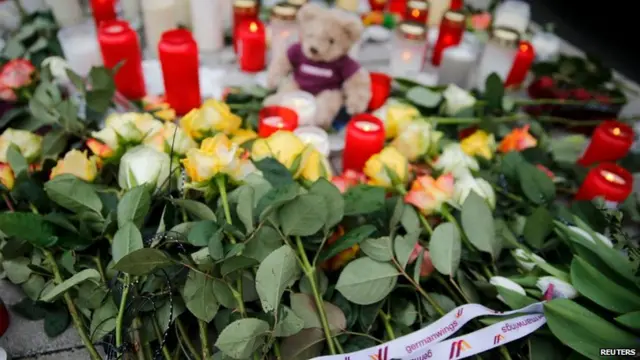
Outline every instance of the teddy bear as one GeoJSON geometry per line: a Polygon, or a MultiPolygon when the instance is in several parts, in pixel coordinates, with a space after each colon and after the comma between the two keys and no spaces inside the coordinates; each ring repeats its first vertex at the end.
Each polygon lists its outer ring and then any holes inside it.
{"type": "Polygon", "coordinates": [[[301,90],[313,94],[316,100],[317,110],[313,125],[328,129],[343,106],[345,107],[348,114],[353,115],[366,111],[371,97],[371,82],[369,74],[360,64],[348,55],[352,46],[358,42],[364,30],[362,22],[358,17],[338,9],[328,9],[312,3],[308,3],[299,9],[297,16],[300,42],[294,43],[285,51],[273,55],[272,60],[267,68],[266,83],[269,89],[277,89],[276,93],[266,98],[264,105],[277,105],[288,92],[301,90]]]}

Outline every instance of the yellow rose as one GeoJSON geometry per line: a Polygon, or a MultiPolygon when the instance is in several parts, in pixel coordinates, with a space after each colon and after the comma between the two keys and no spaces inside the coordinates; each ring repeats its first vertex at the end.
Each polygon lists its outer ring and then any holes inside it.
{"type": "Polygon", "coordinates": [[[4,163],[0,163],[0,183],[7,189],[12,191],[15,181],[14,173],[9,165],[4,163]]]}
{"type": "Polygon", "coordinates": [[[245,129],[239,129],[235,131],[234,131],[232,135],[231,141],[236,144],[238,145],[242,145],[244,143],[257,138],[258,136],[254,131],[245,129]]]}
{"type": "Polygon", "coordinates": [[[70,174],[89,182],[93,181],[96,177],[98,172],[98,164],[99,158],[95,156],[88,157],[86,150],[83,152],[74,149],[68,152],[64,157],[64,158],[58,161],[56,166],[51,171],[50,178],[52,179],[59,175],[66,174],[70,174]]]}
{"type": "Polygon", "coordinates": [[[313,183],[321,177],[328,178],[332,178],[332,173],[330,165],[325,157],[321,153],[311,146],[309,146],[305,151],[305,153],[301,162],[301,168],[298,175],[300,177],[313,183]]]}
{"type": "Polygon", "coordinates": [[[198,144],[188,136],[186,132],[171,122],[165,122],[162,130],[153,137],[145,139],[144,144],[152,147],[161,152],[171,153],[180,157],[184,156],[190,148],[191,149],[198,148],[198,144]]]}
{"type": "Polygon", "coordinates": [[[390,146],[385,148],[378,154],[373,155],[366,163],[363,171],[369,178],[369,184],[376,186],[391,187],[406,183],[408,176],[408,160],[395,148],[390,146]]]}
{"type": "Polygon", "coordinates": [[[492,159],[495,146],[495,140],[493,135],[486,132],[482,130],[477,130],[476,132],[462,140],[460,143],[461,148],[467,155],[474,156],[481,156],[489,160],[492,159]]]}
{"type": "Polygon", "coordinates": [[[399,135],[393,140],[392,145],[394,147],[410,161],[415,161],[424,156],[429,154],[435,150],[439,141],[443,134],[440,132],[434,130],[432,125],[424,121],[417,120],[414,121],[401,131],[399,135]]]}
{"type": "Polygon", "coordinates": [[[8,128],[0,136],[0,163],[7,163],[7,151],[10,145],[14,145],[18,147],[23,157],[30,163],[36,161],[40,156],[42,148],[42,137],[29,131],[19,130],[8,128]]]}
{"type": "Polygon", "coordinates": [[[113,150],[115,151],[120,148],[121,143],[136,144],[143,142],[150,143],[155,136],[163,130],[163,122],[153,118],[153,116],[147,113],[131,113],[113,114],[107,117],[104,128],[97,132],[92,132],[92,137],[96,138],[113,150]]]}
{"type": "Polygon", "coordinates": [[[385,107],[386,114],[384,114],[385,132],[387,139],[396,138],[415,118],[420,116],[418,109],[410,105],[399,103],[391,103],[385,107]]]}
{"type": "Polygon", "coordinates": [[[213,99],[207,100],[199,109],[194,109],[184,116],[180,122],[181,127],[194,139],[199,140],[219,132],[226,134],[231,134],[240,128],[242,121],[240,117],[232,113],[228,105],[213,99]]]}
{"type": "Polygon", "coordinates": [[[299,163],[296,164],[296,160],[299,159],[305,149],[305,144],[296,135],[289,131],[278,131],[265,139],[259,139],[255,141],[252,147],[252,157],[256,162],[270,156],[275,158],[279,162],[296,174],[299,169],[299,163]]]}
{"type": "Polygon", "coordinates": [[[238,145],[232,143],[225,134],[220,133],[213,137],[205,139],[202,143],[200,149],[191,149],[187,151],[186,159],[182,160],[184,166],[187,174],[193,183],[201,183],[210,180],[219,174],[225,174],[229,176],[234,180],[239,181],[243,180],[248,174],[257,170],[248,159],[241,159],[238,145]]]}

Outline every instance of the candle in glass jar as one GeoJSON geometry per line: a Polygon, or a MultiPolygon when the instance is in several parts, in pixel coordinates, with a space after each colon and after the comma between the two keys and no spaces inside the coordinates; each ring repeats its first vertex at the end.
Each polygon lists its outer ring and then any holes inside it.
{"type": "Polygon", "coordinates": [[[177,18],[175,10],[175,0],[142,0],[142,5],[144,28],[146,44],[152,54],[157,56],[158,44],[163,33],[176,27],[177,25],[177,18]]]}
{"type": "Polygon", "coordinates": [[[303,143],[313,145],[324,157],[328,157],[330,153],[329,137],[326,131],[318,127],[312,126],[298,127],[294,132],[303,142],[303,143]]]}
{"type": "Polygon", "coordinates": [[[447,11],[451,10],[455,11],[462,10],[463,4],[463,0],[431,0],[430,3],[429,9],[428,26],[430,27],[439,26],[442,20],[444,15],[447,11]]]}
{"type": "Polygon", "coordinates": [[[190,0],[191,13],[193,28],[193,36],[198,45],[199,50],[205,52],[212,52],[221,49],[224,45],[223,13],[219,7],[220,3],[218,0],[190,0]]]}
{"type": "Polygon", "coordinates": [[[369,114],[361,114],[353,117],[349,122],[347,126],[345,138],[345,147],[343,153],[343,169],[361,172],[367,160],[373,155],[378,153],[383,149],[385,141],[385,132],[383,122],[378,118],[369,114]]]}
{"type": "Polygon", "coordinates": [[[493,73],[497,74],[504,83],[513,64],[517,50],[517,46],[519,39],[519,35],[515,30],[504,28],[497,28],[492,31],[491,37],[485,47],[479,62],[476,75],[477,87],[480,91],[484,91],[486,78],[493,73]]]}
{"type": "Polygon", "coordinates": [[[370,72],[371,86],[371,99],[367,109],[370,111],[374,111],[383,106],[386,102],[389,96],[391,91],[391,87],[392,79],[387,75],[383,73],[375,72],[370,72]]]}
{"type": "Polygon", "coordinates": [[[535,59],[535,51],[532,45],[526,41],[521,41],[520,43],[511,69],[504,84],[505,87],[518,87],[524,82],[535,59]]]}
{"type": "Polygon", "coordinates": [[[435,66],[440,66],[443,51],[448,47],[457,45],[461,42],[465,27],[465,15],[456,11],[447,11],[444,16],[439,28],[438,39],[434,47],[432,59],[432,64],[435,66]]]}
{"type": "Polygon", "coordinates": [[[298,25],[296,21],[296,17],[298,9],[296,6],[285,3],[281,3],[273,7],[269,26],[271,37],[270,42],[271,50],[271,54],[278,54],[286,51],[290,45],[298,40],[298,25]]]}
{"type": "Polygon", "coordinates": [[[413,73],[417,73],[422,70],[424,63],[424,58],[426,50],[426,29],[425,25],[411,22],[403,22],[398,27],[392,48],[390,63],[390,71],[393,76],[401,76],[413,73]]]}
{"type": "Polygon", "coordinates": [[[429,8],[429,2],[422,0],[411,0],[407,2],[407,7],[404,19],[408,21],[412,21],[417,22],[422,24],[426,24],[428,18],[429,8]]]}
{"type": "Polygon", "coordinates": [[[498,6],[494,14],[493,25],[494,28],[509,28],[515,30],[520,34],[524,34],[528,27],[530,19],[530,5],[524,1],[516,0],[507,0],[498,6]]]}
{"type": "Polygon", "coordinates": [[[611,120],[602,122],[594,131],[591,141],[578,161],[579,165],[588,166],[598,162],[616,161],[626,156],[630,150],[634,140],[635,136],[633,129],[628,125],[621,122],[611,120]]]}
{"type": "Polygon", "coordinates": [[[368,0],[370,6],[370,10],[375,12],[379,12],[384,11],[387,1],[385,0],[368,0]]]}
{"type": "Polygon", "coordinates": [[[457,46],[449,47],[443,52],[441,65],[438,69],[438,83],[441,85],[455,84],[464,89],[469,87],[470,76],[477,59],[477,51],[472,46],[463,43],[457,46]]]}
{"type": "Polygon", "coordinates": [[[47,0],[47,3],[51,10],[53,14],[55,20],[57,24],[61,27],[66,27],[79,24],[83,21],[83,13],[81,5],[79,0],[47,0]]]}
{"type": "Polygon", "coordinates": [[[191,33],[185,29],[177,29],[168,31],[163,34],[158,47],[159,57],[161,63],[165,90],[165,95],[168,102],[178,115],[183,115],[195,108],[201,106],[201,97],[199,79],[199,67],[198,46],[191,33]]]}
{"type": "Polygon", "coordinates": [[[263,138],[269,137],[272,134],[280,130],[293,131],[298,127],[298,114],[293,110],[289,108],[280,106],[267,106],[260,110],[258,116],[258,135],[263,138]]]}
{"type": "Polygon", "coordinates": [[[102,59],[100,49],[94,24],[92,22],[66,27],[59,30],[57,36],[67,62],[71,70],[81,76],[87,76],[91,68],[102,65],[102,59]]]}
{"type": "Polygon", "coordinates": [[[114,80],[117,90],[129,99],[140,99],[144,97],[146,93],[142,64],[142,53],[137,33],[129,25],[126,21],[120,20],[110,20],[101,23],[98,34],[98,38],[105,67],[112,68],[121,63],[121,66],[114,75],[114,80]]]}
{"type": "Polygon", "coordinates": [[[238,62],[241,70],[247,72],[258,72],[264,69],[266,61],[266,33],[264,24],[257,20],[253,21],[246,21],[238,25],[236,29],[237,43],[238,62]]]}
{"type": "Polygon", "coordinates": [[[532,44],[535,49],[536,57],[537,61],[555,61],[560,53],[560,41],[559,37],[552,33],[546,32],[537,32],[533,37],[531,41],[532,44]]]}
{"type": "Polygon", "coordinates": [[[398,18],[402,19],[406,13],[407,7],[407,1],[405,0],[389,0],[388,5],[388,7],[387,11],[392,14],[395,14],[398,18]]]}
{"type": "Polygon", "coordinates": [[[290,108],[296,112],[298,116],[298,124],[301,126],[308,126],[313,124],[316,116],[317,108],[315,98],[311,93],[300,91],[294,91],[296,92],[291,92],[284,95],[280,103],[281,106],[290,108]]]}
{"type": "Polygon", "coordinates": [[[603,197],[609,207],[617,208],[617,204],[624,202],[631,193],[633,189],[633,175],[625,169],[613,163],[601,163],[589,171],[584,181],[576,194],[575,199],[581,201],[588,201],[598,197],[603,197]]]}
{"type": "Polygon", "coordinates": [[[234,50],[237,54],[237,30],[240,24],[246,21],[258,21],[258,3],[254,0],[234,0],[233,3],[233,34],[232,32],[233,37],[232,42],[234,50]]]}
{"type": "Polygon", "coordinates": [[[141,11],[140,6],[140,0],[119,0],[122,7],[123,13],[124,18],[128,21],[133,28],[140,28],[140,15],[141,11]]]}
{"type": "Polygon", "coordinates": [[[114,0],[92,0],[90,1],[92,12],[93,17],[96,24],[98,26],[104,21],[108,21],[116,19],[115,3],[114,0]]]}

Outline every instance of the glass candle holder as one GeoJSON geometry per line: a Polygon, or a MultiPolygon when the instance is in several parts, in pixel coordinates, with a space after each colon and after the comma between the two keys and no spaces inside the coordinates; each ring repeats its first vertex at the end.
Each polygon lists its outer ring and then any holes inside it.
{"type": "Polygon", "coordinates": [[[535,48],[536,58],[537,61],[555,61],[560,53],[560,47],[561,43],[559,37],[552,33],[546,32],[540,32],[535,34],[531,40],[532,45],[535,48]]]}
{"type": "Polygon", "coordinates": [[[477,68],[476,78],[478,90],[484,91],[486,78],[493,73],[497,74],[504,83],[511,69],[517,50],[517,45],[519,41],[519,36],[518,32],[512,29],[504,28],[497,28],[492,31],[491,37],[485,47],[477,68]]]}
{"type": "Polygon", "coordinates": [[[298,40],[298,25],[296,21],[296,18],[298,7],[287,3],[280,3],[273,7],[272,9],[269,27],[270,33],[271,54],[277,54],[287,50],[289,46],[298,40]]]}
{"type": "Polygon", "coordinates": [[[630,126],[621,122],[613,120],[608,120],[600,123],[593,132],[590,142],[577,162],[583,166],[589,166],[596,163],[609,161],[614,162],[619,160],[625,157],[632,147],[635,136],[634,129],[630,126]]]}
{"type": "Polygon", "coordinates": [[[307,92],[301,91],[296,91],[294,92],[288,93],[284,96],[279,105],[292,109],[298,114],[298,126],[308,126],[312,125],[316,115],[317,108],[315,96],[307,92]]]}
{"type": "Polygon", "coordinates": [[[383,122],[378,118],[370,114],[361,114],[353,117],[348,123],[345,136],[345,145],[343,153],[343,170],[353,170],[357,172],[361,172],[367,160],[373,155],[378,153],[384,148],[385,138],[385,130],[383,122]]]}
{"type": "Polygon", "coordinates": [[[294,110],[280,106],[267,106],[260,110],[258,116],[258,134],[260,138],[265,138],[276,132],[281,130],[288,131],[294,131],[298,126],[298,115],[294,110]]]}
{"type": "Polygon", "coordinates": [[[422,0],[411,0],[407,2],[407,6],[406,13],[404,19],[408,21],[412,21],[424,24],[426,24],[428,18],[429,8],[429,2],[422,0]]]}
{"type": "Polygon", "coordinates": [[[102,60],[100,48],[98,43],[96,30],[93,22],[86,22],[81,24],[63,28],[58,31],[57,37],[70,68],[76,73],[81,76],[87,76],[92,67],[102,65],[102,60]]]}
{"type": "Polygon", "coordinates": [[[447,48],[443,52],[441,65],[438,69],[438,83],[441,85],[455,84],[463,89],[469,87],[470,76],[476,62],[478,53],[473,47],[467,44],[460,44],[460,45],[447,48]]]}
{"type": "Polygon", "coordinates": [[[47,0],[47,3],[51,10],[53,14],[55,20],[57,24],[61,27],[67,27],[78,24],[82,23],[83,19],[83,13],[81,5],[79,0],[47,0]]]}
{"type": "Polygon", "coordinates": [[[153,55],[157,57],[157,52],[158,44],[163,33],[177,26],[177,18],[175,10],[175,0],[142,0],[142,6],[144,27],[146,46],[153,55]]]}
{"type": "Polygon", "coordinates": [[[390,71],[392,75],[397,76],[420,72],[424,64],[424,60],[426,49],[426,26],[422,24],[413,22],[403,22],[398,27],[392,47],[390,63],[390,71]]]}
{"type": "Polygon", "coordinates": [[[457,45],[461,42],[465,28],[465,15],[460,12],[454,11],[447,11],[444,16],[439,28],[438,39],[434,47],[432,58],[432,64],[435,66],[440,66],[443,51],[448,47],[457,45]]]}
{"type": "Polygon", "coordinates": [[[136,29],[139,29],[141,24],[141,13],[140,0],[120,0],[120,4],[122,8],[124,18],[128,21],[131,26],[136,29]]]}
{"type": "Polygon", "coordinates": [[[224,23],[223,14],[220,8],[218,1],[204,0],[190,0],[190,5],[192,28],[193,36],[198,45],[199,50],[203,52],[211,52],[219,50],[224,46],[224,23]]]}
{"type": "Polygon", "coordinates": [[[239,24],[236,28],[237,57],[240,69],[245,72],[258,72],[264,70],[266,63],[266,29],[264,24],[258,20],[246,21],[239,24]]]}
{"type": "Polygon", "coordinates": [[[624,202],[633,190],[633,175],[625,169],[613,163],[601,163],[590,169],[581,186],[575,196],[575,200],[582,201],[588,201],[598,197],[603,197],[605,200],[605,205],[610,208],[617,208],[620,203],[624,202]]]}
{"type": "Polygon", "coordinates": [[[200,106],[202,98],[201,97],[199,77],[199,64],[198,45],[194,39],[192,33],[185,29],[174,29],[164,33],[158,46],[159,50],[159,56],[162,68],[166,100],[178,115],[183,115],[200,106]]]}
{"type": "Polygon", "coordinates": [[[324,157],[328,157],[330,153],[330,146],[328,133],[324,130],[318,127],[312,126],[298,127],[294,132],[305,144],[310,144],[314,146],[316,150],[321,153],[324,157]]]}
{"type": "Polygon", "coordinates": [[[530,5],[524,1],[514,0],[508,0],[499,5],[494,14],[493,27],[496,28],[509,28],[515,30],[520,34],[524,34],[528,27],[530,20],[530,5]]]}
{"type": "Polygon", "coordinates": [[[237,29],[240,24],[245,21],[254,21],[258,20],[258,3],[254,0],[233,0],[233,21],[232,25],[233,33],[232,31],[233,36],[232,43],[234,51],[237,53],[237,29]]]}
{"type": "Polygon", "coordinates": [[[370,6],[371,11],[377,11],[381,12],[385,9],[387,2],[386,0],[368,0],[368,2],[370,6]]]}

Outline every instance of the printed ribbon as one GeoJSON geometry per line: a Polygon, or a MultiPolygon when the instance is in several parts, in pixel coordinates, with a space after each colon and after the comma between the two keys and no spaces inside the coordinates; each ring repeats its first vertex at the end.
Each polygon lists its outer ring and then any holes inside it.
{"type": "Polygon", "coordinates": [[[462,359],[494,348],[523,337],[533,332],[545,324],[546,320],[543,314],[543,302],[538,302],[520,309],[504,312],[498,312],[478,304],[467,304],[456,308],[428,326],[417,331],[378,346],[347,354],[318,357],[311,360],[387,360],[398,359],[403,360],[452,359],[462,359]],[[503,321],[466,335],[443,341],[451,336],[471,320],[481,316],[507,316],[517,314],[528,314],[503,321]]]}

